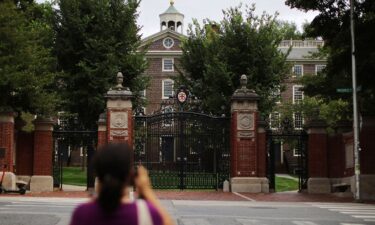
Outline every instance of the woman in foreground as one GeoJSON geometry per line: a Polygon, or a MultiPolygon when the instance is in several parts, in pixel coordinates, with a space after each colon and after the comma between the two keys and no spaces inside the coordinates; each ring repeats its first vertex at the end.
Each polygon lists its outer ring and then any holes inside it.
{"type": "Polygon", "coordinates": [[[173,225],[172,219],[156,197],[151,187],[150,180],[146,169],[142,167],[138,168],[136,177],[134,174],[132,163],[132,151],[128,145],[120,144],[111,144],[99,150],[96,155],[93,162],[95,173],[98,178],[98,197],[91,202],[83,204],[76,208],[72,216],[71,225],[164,225],[173,225]],[[138,194],[142,199],[133,202],[129,197],[129,192],[127,191],[133,180],[138,194]]]}

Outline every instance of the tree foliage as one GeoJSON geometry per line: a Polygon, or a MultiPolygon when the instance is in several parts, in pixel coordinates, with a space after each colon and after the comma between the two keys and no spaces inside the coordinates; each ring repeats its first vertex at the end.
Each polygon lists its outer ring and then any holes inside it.
{"type": "MultiPolygon", "coordinates": [[[[322,98],[326,101],[337,99],[342,99],[351,103],[351,94],[337,94],[336,88],[348,88],[352,87],[352,78],[350,20],[350,0],[333,0],[329,1],[323,0],[287,0],[285,3],[294,8],[298,8],[305,11],[313,10],[321,12],[311,23],[307,29],[308,34],[315,37],[322,37],[326,43],[317,57],[327,57],[328,64],[326,69],[316,77],[312,78],[306,77],[303,81],[305,88],[305,94],[312,96],[316,96],[322,98]]],[[[374,114],[375,110],[375,79],[373,79],[375,72],[375,33],[373,30],[375,26],[375,1],[371,0],[357,0],[355,3],[355,23],[357,71],[358,86],[362,87],[359,93],[360,107],[361,112],[365,114],[374,114]]]]}
{"type": "Polygon", "coordinates": [[[51,4],[38,4],[33,1],[15,1],[5,0],[0,2],[0,110],[5,111],[30,112],[34,114],[45,115],[51,115],[55,111],[58,101],[54,88],[56,73],[56,58],[53,56],[52,51],[54,33],[51,21],[53,13],[51,4]]]}
{"type": "Polygon", "coordinates": [[[201,25],[196,21],[189,26],[188,37],[182,44],[183,54],[181,62],[184,73],[177,79],[178,83],[187,85],[191,92],[202,101],[202,110],[209,113],[216,114],[221,114],[229,111],[230,98],[235,90],[239,87],[239,80],[242,73],[248,75],[248,88],[254,89],[261,96],[260,105],[260,109],[265,116],[272,110],[276,97],[273,93],[277,91],[290,68],[286,61],[286,55],[279,51],[278,46],[283,37],[282,33],[275,16],[265,14],[258,16],[254,14],[255,7],[246,7],[245,13],[242,13],[242,7],[241,6],[224,10],[224,18],[218,23],[213,21],[207,20],[201,25]]]}
{"type": "Polygon", "coordinates": [[[145,90],[146,79],[140,76],[146,66],[143,53],[138,53],[137,49],[140,43],[139,27],[136,22],[138,16],[137,11],[140,2],[133,0],[126,1],[120,0],[58,0],[59,11],[57,9],[56,24],[57,37],[56,40],[56,51],[60,68],[65,73],[61,78],[61,87],[63,92],[64,104],[64,110],[73,113],[77,113],[80,120],[86,128],[91,128],[95,127],[99,114],[103,112],[105,107],[105,100],[103,97],[110,87],[115,85],[115,77],[118,71],[121,71],[125,77],[124,86],[130,87],[133,92],[137,93],[141,90],[145,90]]]}

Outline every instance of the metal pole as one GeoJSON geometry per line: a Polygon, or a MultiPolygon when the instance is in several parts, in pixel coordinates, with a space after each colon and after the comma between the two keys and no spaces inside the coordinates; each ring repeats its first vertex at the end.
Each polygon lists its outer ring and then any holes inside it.
{"type": "Polygon", "coordinates": [[[358,106],[357,95],[357,91],[356,68],[355,45],[355,38],[354,15],[354,0],[350,0],[350,6],[351,28],[351,34],[352,56],[352,73],[353,95],[353,117],[354,141],[355,173],[355,191],[354,196],[355,200],[360,200],[360,150],[359,143],[360,145],[359,135],[358,106]]]}

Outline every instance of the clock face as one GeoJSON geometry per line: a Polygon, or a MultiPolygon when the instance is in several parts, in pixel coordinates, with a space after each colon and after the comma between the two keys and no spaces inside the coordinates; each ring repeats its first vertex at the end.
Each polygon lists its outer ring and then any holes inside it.
{"type": "Polygon", "coordinates": [[[171,38],[165,38],[163,42],[163,44],[165,48],[169,48],[173,47],[174,43],[174,40],[171,38]]]}

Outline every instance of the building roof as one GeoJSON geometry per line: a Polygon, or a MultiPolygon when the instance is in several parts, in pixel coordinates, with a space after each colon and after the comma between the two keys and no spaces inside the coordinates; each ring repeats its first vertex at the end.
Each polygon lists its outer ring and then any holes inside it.
{"type": "Polygon", "coordinates": [[[287,53],[291,46],[291,50],[287,58],[288,60],[293,61],[326,61],[323,59],[315,59],[311,58],[311,54],[313,53],[317,53],[319,51],[319,47],[325,46],[324,45],[324,41],[318,40],[285,40],[280,43],[279,49],[284,53],[287,53]]]}
{"type": "Polygon", "coordinates": [[[182,13],[181,13],[175,8],[173,4],[171,4],[169,8],[162,14],[160,15],[167,14],[181,14],[182,16],[182,13]]]}
{"type": "MultiPolygon", "coordinates": [[[[318,48],[300,48],[292,47],[292,48],[287,58],[289,60],[313,60],[310,58],[311,54],[312,53],[316,53],[319,51],[318,48]]],[[[282,48],[278,48],[282,51],[280,52],[287,53],[289,49],[290,48],[285,48],[281,47],[282,48]]]]}
{"type": "Polygon", "coordinates": [[[141,47],[150,42],[154,42],[155,41],[163,38],[167,36],[175,37],[176,38],[180,39],[187,36],[184,36],[186,35],[177,32],[170,29],[166,29],[159,32],[145,38],[141,40],[142,44],[141,43],[141,47]]]}

